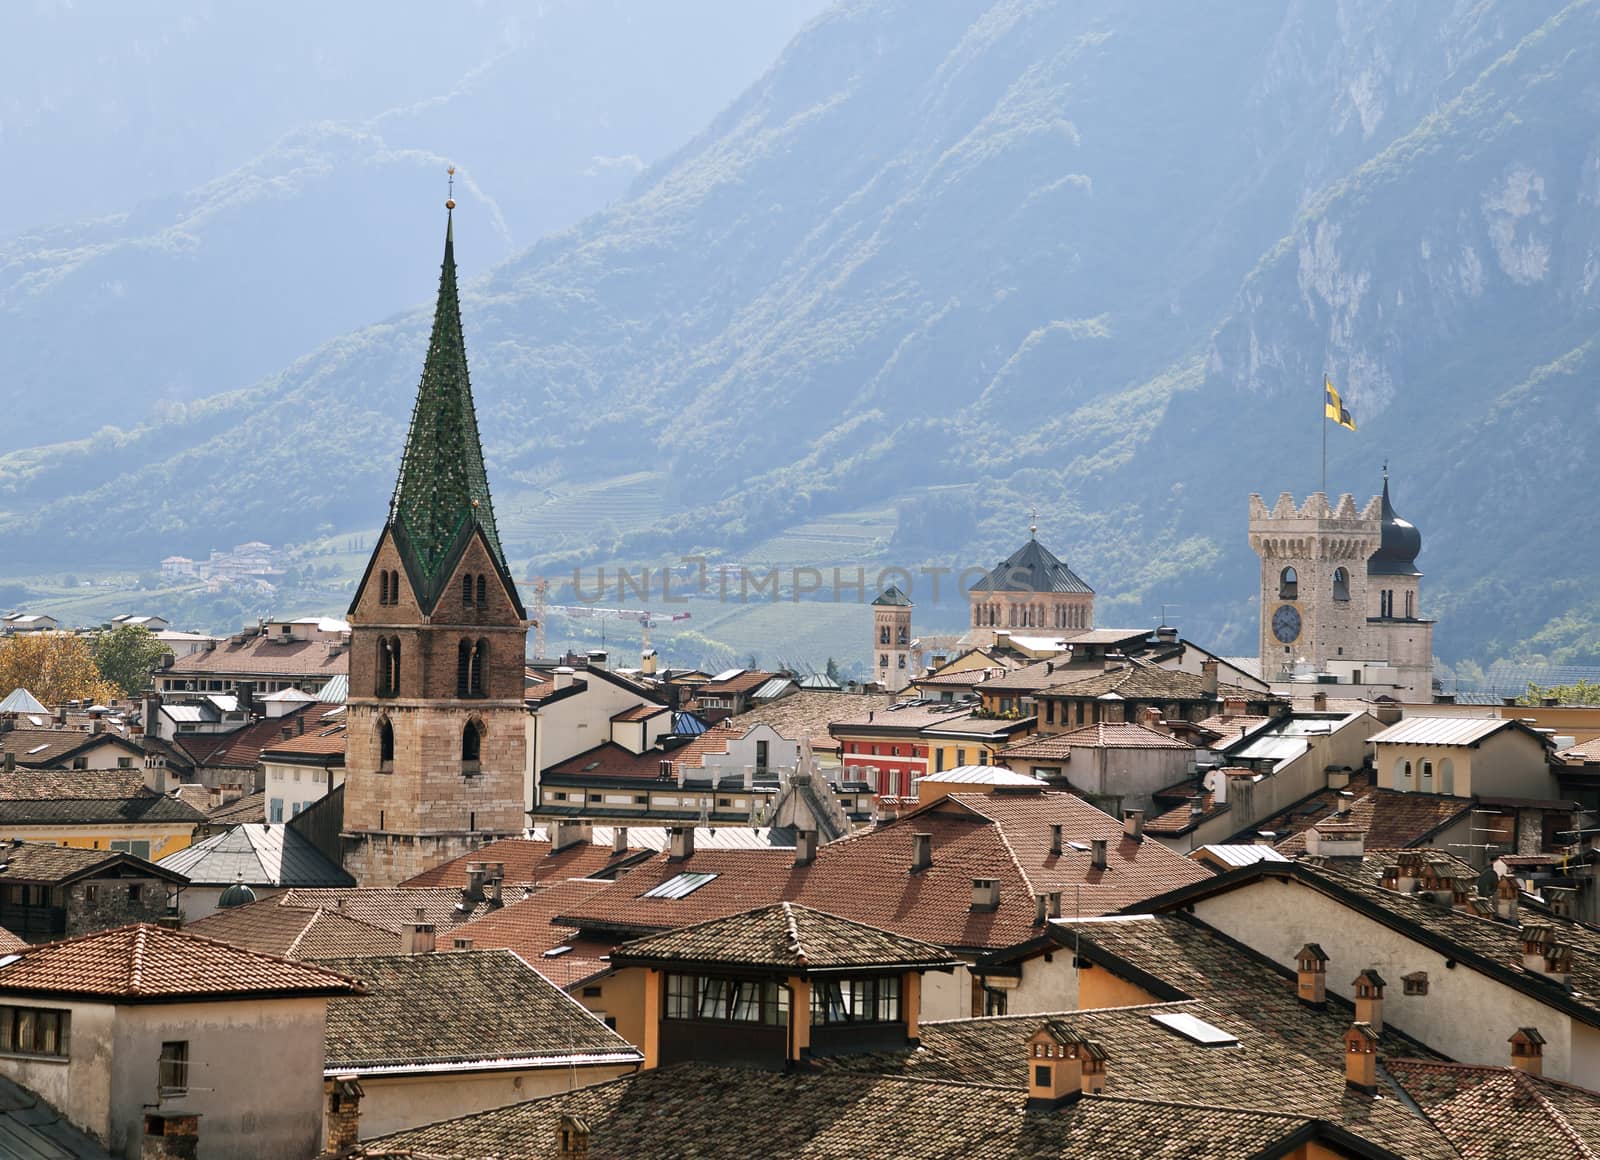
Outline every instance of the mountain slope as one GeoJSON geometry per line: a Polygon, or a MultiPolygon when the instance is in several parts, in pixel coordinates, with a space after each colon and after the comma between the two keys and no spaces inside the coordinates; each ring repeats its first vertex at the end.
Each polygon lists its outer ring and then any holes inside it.
{"type": "MultiPolygon", "coordinates": [[[[1485,517],[1516,509],[1518,542],[1548,548],[1579,529],[1516,507],[1549,437],[1560,440],[1562,480],[1588,469],[1579,426],[1592,332],[1585,277],[1592,147],[1590,83],[1600,42],[1594,4],[1481,0],[1403,10],[1374,0],[1127,7],[1065,0],[862,0],[835,7],[792,42],[772,70],[690,144],[642,174],[626,199],[497,266],[463,298],[469,351],[507,548],[516,560],[651,559],[702,546],[759,562],[779,531],[831,513],[894,507],[896,532],[860,553],[882,564],[966,566],[1009,552],[1037,504],[1044,537],[1103,593],[1102,621],[1144,622],[1162,601],[1182,601],[1185,630],[1226,647],[1249,647],[1254,566],[1244,541],[1245,493],[1317,487],[1318,393],[1324,367],[1348,385],[1363,431],[1332,434],[1330,487],[1371,493],[1386,450],[1397,456],[1396,503],[1424,529],[1430,600],[1450,614],[1438,633],[1445,656],[1466,654],[1502,627],[1495,594],[1581,575],[1589,562],[1482,555],[1485,517]],[[647,514],[556,532],[547,495],[603,494],[606,478],[645,471],[656,494],[647,514]],[[1483,275],[1479,293],[1461,272],[1468,237],[1483,275]]],[[[125,556],[236,535],[295,540],[315,526],[364,527],[382,511],[421,354],[426,316],[416,311],[333,342],[254,387],[135,432],[0,458],[0,534],[14,550],[125,556]]],[[[464,275],[485,268],[491,223],[463,213],[456,234],[464,275]]],[[[408,278],[424,301],[436,250],[425,246],[408,278]]],[[[1502,640],[1529,637],[1552,613],[1542,606],[1502,640]]],[[[318,295],[338,295],[336,270],[319,278],[318,295]]]]}

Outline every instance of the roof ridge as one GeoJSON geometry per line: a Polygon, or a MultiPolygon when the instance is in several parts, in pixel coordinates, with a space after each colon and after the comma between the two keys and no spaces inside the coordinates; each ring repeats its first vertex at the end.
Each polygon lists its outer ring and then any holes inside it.
{"type": "Polygon", "coordinates": [[[138,924],[135,928],[129,958],[128,990],[136,995],[142,991],[143,960],[147,947],[145,924],[138,924]]]}
{"type": "Polygon", "coordinates": [[[1512,1074],[1511,1080],[1513,1087],[1521,1089],[1522,1093],[1533,1098],[1538,1104],[1555,1122],[1556,1126],[1585,1160],[1595,1160],[1597,1154],[1561,1112],[1539,1088],[1533,1077],[1518,1068],[1513,1067],[1508,1069],[1512,1074]]]}
{"type": "Polygon", "coordinates": [[[802,944],[795,913],[791,902],[786,900],[780,903],[786,924],[788,936],[788,950],[793,954],[803,963],[807,961],[807,956],[802,944]]]}

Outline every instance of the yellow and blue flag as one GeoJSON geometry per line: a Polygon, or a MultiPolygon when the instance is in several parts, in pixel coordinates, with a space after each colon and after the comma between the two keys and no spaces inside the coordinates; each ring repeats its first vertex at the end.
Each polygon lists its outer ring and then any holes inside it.
{"type": "Polygon", "coordinates": [[[1356,424],[1349,410],[1344,407],[1338,392],[1331,383],[1331,379],[1325,376],[1325,417],[1341,426],[1353,431],[1357,430],[1356,424]]]}

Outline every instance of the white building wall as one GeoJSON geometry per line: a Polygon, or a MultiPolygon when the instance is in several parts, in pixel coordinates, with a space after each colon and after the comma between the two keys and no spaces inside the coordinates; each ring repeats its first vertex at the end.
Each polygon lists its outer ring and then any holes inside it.
{"type": "Polygon", "coordinates": [[[345,776],[343,768],[328,770],[293,764],[262,762],[265,794],[262,822],[286,822],[344,783],[345,776]]]}
{"type": "Polygon", "coordinates": [[[71,1124],[103,1141],[109,1138],[111,1127],[112,1092],[110,1059],[115,1010],[111,1005],[63,1002],[15,997],[0,997],[0,1005],[62,1010],[70,1012],[68,1058],[63,1060],[0,1054],[0,1074],[29,1089],[56,1107],[71,1124]]]}
{"type": "Polygon", "coordinates": [[[1586,1036],[1581,1051],[1573,1052],[1573,1022],[1568,1016],[1461,963],[1448,967],[1447,957],[1299,882],[1268,879],[1194,902],[1194,917],[1293,971],[1297,952],[1306,942],[1318,942],[1328,955],[1327,990],[1353,1000],[1352,981],[1363,968],[1375,968],[1389,983],[1384,998],[1384,1021],[1458,1062],[1501,1067],[1510,1063],[1509,1037],[1521,1026],[1536,1026],[1547,1041],[1544,1051],[1544,1075],[1593,1088],[1600,1082],[1600,1052],[1586,1036]],[[1402,977],[1419,970],[1428,972],[1429,990],[1425,996],[1405,996],[1402,977]]]}
{"type": "Polygon", "coordinates": [[[972,1003],[972,973],[964,963],[949,973],[930,971],[923,974],[921,988],[921,1006],[919,1022],[970,1018],[972,1003]]]}
{"type": "MultiPolygon", "coordinates": [[[[611,717],[635,706],[650,703],[648,698],[628,691],[599,676],[580,674],[574,676],[575,681],[586,681],[587,687],[581,692],[530,711],[527,739],[528,765],[525,776],[525,806],[531,810],[536,806],[538,781],[543,769],[611,740],[611,717]]],[[[671,718],[663,714],[663,725],[671,718]]]]}
{"type": "Polygon", "coordinates": [[[402,1130],[583,1087],[635,1072],[633,1065],[578,1068],[552,1067],[502,1071],[384,1078],[359,1076],[364,1094],[360,1106],[360,1138],[365,1140],[402,1130]]]}

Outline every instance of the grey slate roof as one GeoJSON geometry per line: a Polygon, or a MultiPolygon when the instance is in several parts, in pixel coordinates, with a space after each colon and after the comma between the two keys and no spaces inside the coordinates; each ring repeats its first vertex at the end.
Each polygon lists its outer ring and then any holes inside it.
{"type": "Polygon", "coordinates": [[[89,1137],[68,1123],[56,1109],[29,1090],[7,1079],[0,1078],[0,1155],[15,1160],[110,1160],[109,1154],[89,1137]]]}
{"type": "Polygon", "coordinates": [[[282,825],[248,823],[237,825],[160,860],[159,865],[186,875],[193,886],[230,885],[240,880],[251,886],[296,887],[339,887],[355,885],[355,879],[327,859],[306,837],[282,825]]]}
{"type": "Polygon", "coordinates": [[[968,591],[981,592],[993,591],[1008,592],[1069,593],[1093,594],[1093,589],[1058,558],[1035,539],[1030,540],[971,587],[968,591]]]}

